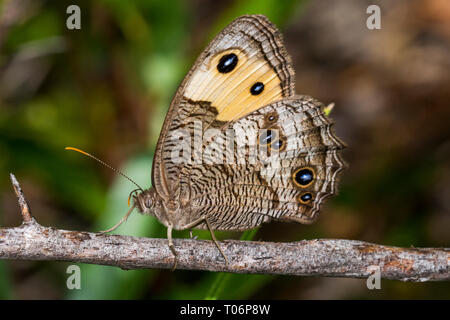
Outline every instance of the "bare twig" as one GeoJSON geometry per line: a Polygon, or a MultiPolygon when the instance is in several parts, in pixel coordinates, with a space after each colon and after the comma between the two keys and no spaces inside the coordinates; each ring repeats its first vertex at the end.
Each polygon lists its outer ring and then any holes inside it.
{"type": "MultiPolygon", "coordinates": [[[[379,266],[381,278],[411,281],[450,280],[450,249],[428,248],[401,248],[367,243],[362,241],[329,239],[307,240],[297,242],[281,243],[246,241],[224,241],[220,244],[229,260],[229,265],[225,264],[222,257],[212,241],[188,239],[175,239],[174,244],[178,253],[178,269],[224,271],[238,273],[258,273],[291,275],[366,278],[379,266]]],[[[57,260],[115,266],[125,269],[152,268],[171,268],[173,264],[173,256],[168,247],[166,239],[154,239],[61,230],[41,226],[35,222],[22,224],[21,227],[0,229],[0,259],[27,260],[57,260]]],[[[22,216],[34,220],[30,214],[28,207],[21,204],[22,216]]],[[[11,177],[16,191],[25,200],[16,180],[11,177]]]]}
{"type": "Polygon", "coordinates": [[[10,178],[15,192],[17,197],[24,223],[37,223],[33,217],[32,218],[31,212],[28,205],[23,193],[23,192],[14,174],[10,173],[10,178]]]}

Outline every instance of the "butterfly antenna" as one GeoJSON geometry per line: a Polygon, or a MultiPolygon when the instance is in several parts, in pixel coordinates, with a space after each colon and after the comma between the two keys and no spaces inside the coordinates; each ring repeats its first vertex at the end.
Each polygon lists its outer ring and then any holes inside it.
{"type": "Polygon", "coordinates": [[[144,191],[135,181],[130,178],[120,171],[114,168],[108,164],[94,156],[82,150],[76,148],[70,147],[65,147],[66,150],[71,150],[76,151],[85,155],[93,159],[112,170],[118,174],[119,174],[131,182],[138,187],[138,190],[143,191],[144,191]]]}

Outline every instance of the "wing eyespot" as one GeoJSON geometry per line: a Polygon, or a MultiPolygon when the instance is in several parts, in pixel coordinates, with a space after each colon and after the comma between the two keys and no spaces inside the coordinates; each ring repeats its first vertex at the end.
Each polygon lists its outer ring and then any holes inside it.
{"type": "Polygon", "coordinates": [[[278,133],[278,129],[270,128],[268,129],[261,130],[262,132],[259,136],[259,144],[264,146],[268,146],[278,139],[279,134],[278,133]]]}
{"type": "Polygon", "coordinates": [[[274,141],[270,144],[270,149],[276,151],[283,151],[286,147],[286,139],[284,137],[280,137],[280,138],[274,141]]]}
{"type": "Polygon", "coordinates": [[[269,145],[278,138],[278,130],[269,128],[270,129],[263,130],[259,137],[259,144],[262,145],[269,145]]]}
{"type": "Polygon", "coordinates": [[[309,192],[305,192],[298,196],[298,201],[302,204],[310,204],[313,199],[313,197],[311,193],[309,192]]]}
{"type": "Polygon", "coordinates": [[[238,58],[236,54],[232,53],[225,55],[221,57],[218,64],[217,65],[217,70],[221,73],[228,73],[234,70],[238,63],[238,58]]]}
{"type": "Polygon", "coordinates": [[[275,123],[278,119],[278,114],[275,112],[274,112],[267,114],[265,117],[265,122],[268,123],[275,123]]]}
{"type": "Polygon", "coordinates": [[[250,89],[250,93],[255,96],[261,94],[264,90],[264,84],[261,82],[256,82],[255,85],[254,83],[250,89]]]}
{"type": "Polygon", "coordinates": [[[292,180],[294,184],[298,187],[303,188],[310,186],[313,182],[315,178],[315,173],[313,168],[309,167],[300,167],[293,172],[292,176],[292,180]]]}

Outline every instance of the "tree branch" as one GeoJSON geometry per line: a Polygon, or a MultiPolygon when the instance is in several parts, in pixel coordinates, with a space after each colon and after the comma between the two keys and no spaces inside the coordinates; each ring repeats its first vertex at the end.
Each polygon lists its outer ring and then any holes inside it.
{"type": "MultiPolygon", "coordinates": [[[[325,276],[359,278],[366,278],[378,269],[382,278],[409,281],[450,280],[450,248],[403,248],[373,244],[360,241],[329,239],[307,240],[297,242],[281,243],[246,241],[222,241],[220,245],[229,259],[229,265],[225,264],[223,258],[212,241],[187,239],[174,239],[174,244],[178,254],[178,269],[222,271],[237,273],[255,273],[312,276],[325,276]]],[[[173,257],[166,239],[155,239],[62,230],[40,226],[32,216],[16,178],[11,173],[11,179],[18,198],[24,222],[21,226],[13,228],[0,228],[0,259],[23,260],[55,260],[115,266],[125,269],[154,268],[163,268],[170,269],[173,265],[173,257]]]]}

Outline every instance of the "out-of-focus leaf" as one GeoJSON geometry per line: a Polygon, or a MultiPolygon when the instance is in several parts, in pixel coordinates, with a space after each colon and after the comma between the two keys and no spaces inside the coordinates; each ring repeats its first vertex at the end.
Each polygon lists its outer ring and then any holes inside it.
{"type": "Polygon", "coordinates": [[[261,14],[266,16],[274,23],[278,26],[281,27],[288,21],[290,16],[294,15],[299,13],[302,7],[307,1],[305,0],[287,0],[283,1],[271,0],[247,0],[245,1],[237,1],[224,12],[217,21],[211,31],[213,35],[217,34],[223,27],[241,15],[250,14],[261,14]]]}
{"type": "Polygon", "coordinates": [[[8,299],[12,298],[11,284],[10,281],[11,275],[9,271],[5,261],[0,261],[0,300],[8,299]]]}

